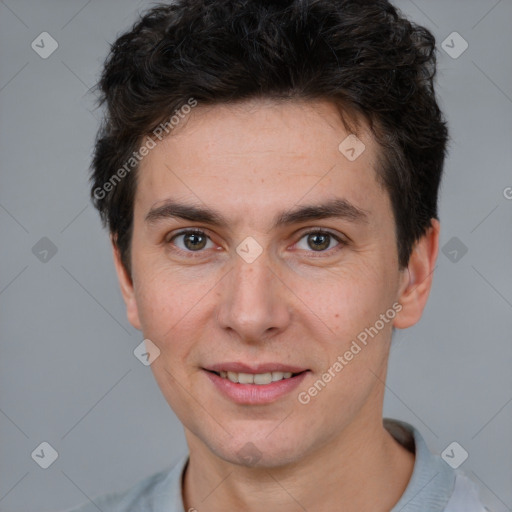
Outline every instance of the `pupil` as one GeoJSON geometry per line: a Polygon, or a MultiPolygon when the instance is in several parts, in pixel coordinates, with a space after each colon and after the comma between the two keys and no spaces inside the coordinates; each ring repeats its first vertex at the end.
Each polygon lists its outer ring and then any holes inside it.
{"type": "Polygon", "coordinates": [[[186,238],[186,242],[191,242],[192,249],[193,248],[203,248],[201,247],[203,246],[199,247],[201,245],[201,241],[197,242],[192,241],[192,239],[202,239],[203,245],[204,247],[204,238],[203,236],[198,234],[192,233],[193,234],[189,234],[186,238]]]}
{"type": "Polygon", "coordinates": [[[314,240],[313,239],[317,240],[318,238],[322,239],[323,237],[324,241],[324,243],[319,245],[315,242],[312,243],[316,245],[316,248],[324,249],[328,247],[329,243],[328,241],[329,239],[329,235],[323,234],[312,234],[314,235],[310,235],[310,240],[314,240]]]}

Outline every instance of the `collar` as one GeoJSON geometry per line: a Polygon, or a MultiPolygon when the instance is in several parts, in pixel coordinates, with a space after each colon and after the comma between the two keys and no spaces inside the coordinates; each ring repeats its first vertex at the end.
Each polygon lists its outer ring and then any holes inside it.
{"type": "Polygon", "coordinates": [[[415,453],[415,463],[411,477],[405,491],[391,512],[440,512],[444,511],[453,491],[455,483],[455,472],[444,462],[440,456],[432,453],[429,449],[419,431],[408,423],[397,420],[384,418],[384,426],[399,443],[415,453]]]}

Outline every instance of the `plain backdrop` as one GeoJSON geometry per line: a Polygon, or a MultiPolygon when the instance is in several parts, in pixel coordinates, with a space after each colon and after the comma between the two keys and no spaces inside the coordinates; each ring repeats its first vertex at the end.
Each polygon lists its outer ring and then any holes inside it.
{"type": "MultiPolygon", "coordinates": [[[[104,492],[126,488],[147,475],[174,464],[187,450],[181,425],[162,396],[149,369],[132,354],[143,336],[128,324],[114,271],[108,238],[89,200],[88,169],[100,112],[94,110],[94,97],[89,91],[97,80],[110,43],[136,20],[137,13],[154,4],[132,0],[1,0],[0,5],[0,220],[1,232],[0,255],[0,510],[6,512],[61,511],[104,492]],[[48,469],[40,468],[35,455],[47,441],[59,455],[48,469]],[[39,55],[55,46],[46,31],[59,46],[47,59],[39,55]]],[[[479,484],[483,500],[493,512],[512,510],[512,275],[511,268],[512,172],[512,2],[508,0],[402,0],[396,3],[411,19],[434,31],[439,51],[437,90],[452,136],[440,197],[441,247],[429,302],[421,322],[410,329],[396,332],[390,361],[384,415],[410,422],[420,429],[431,449],[440,454],[453,440],[470,454],[461,467],[479,484]]]]}

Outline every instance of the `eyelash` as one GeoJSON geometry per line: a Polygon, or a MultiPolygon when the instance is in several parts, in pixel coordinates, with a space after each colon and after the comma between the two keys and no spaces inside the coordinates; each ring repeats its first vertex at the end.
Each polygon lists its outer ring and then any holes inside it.
{"type": "MultiPolygon", "coordinates": [[[[332,251],[337,252],[337,250],[341,250],[344,246],[348,245],[348,242],[329,231],[318,228],[314,228],[302,233],[299,239],[299,241],[307,235],[314,233],[315,234],[327,235],[335,239],[339,243],[336,247],[323,251],[306,251],[314,253],[317,252],[320,254],[330,253],[332,251]]],[[[168,240],[166,242],[167,245],[173,245],[173,240],[180,236],[192,234],[196,234],[204,236],[211,240],[204,230],[192,228],[194,229],[187,229],[179,232],[174,235],[168,240]]],[[[204,250],[196,251],[186,251],[175,246],[174,246],[173,251],[187,254],[187,257],[199,257],[203,256],[204,250]]],[[[312,256],[315,257],[324,257],[322,256],[312,256]]]]}

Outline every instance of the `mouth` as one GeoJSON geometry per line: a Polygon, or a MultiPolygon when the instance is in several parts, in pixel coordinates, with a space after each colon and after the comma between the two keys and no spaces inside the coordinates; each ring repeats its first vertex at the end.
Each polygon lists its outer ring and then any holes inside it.
{"type": "Polygon", "coordinates": [[[245,384],[266,385],[283,380],[286,380],[298,376],[308,370],[300,372],[288,372],[276,371],[261,373],[250,373],[227,371],[214,371],[206,370],[224,379],[226,379],[234,383],[245,384]]]}
{"type": "Polygon", "coordinates": [[[202,368],[209,380],[221,395],[233,402],[242,405],[262,405],[272,403],[288,395],[300,385],[310,371],[302,367],[285,365],[275,363],[252,366],[241,363],[225,363],[211,366],[207,368],[202,368]]]}

